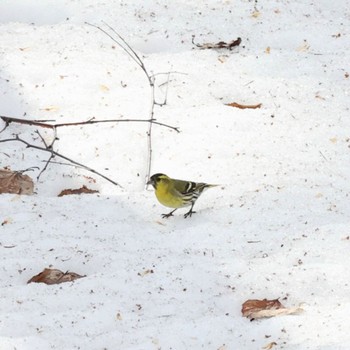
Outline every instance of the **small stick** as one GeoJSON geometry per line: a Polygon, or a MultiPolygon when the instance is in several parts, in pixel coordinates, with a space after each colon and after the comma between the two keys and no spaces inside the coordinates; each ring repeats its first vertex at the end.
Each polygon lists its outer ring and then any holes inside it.
{"type": "Polygon", "coordinates": [[[116,182],[110,179],[106,176],[91,168],[69,158],[51,149],[49,149],[31,144],[28,142],[22,139],[17,135],[15,136],[17,137],[10,139],[6,139],[0,140],[0,143],[7,142],[20,142],[24,144],[29,148],[33,148],[39,150],[51,153],[51,155],[56,156],[65,160],[68,161],[73,164],[81,167],[101,177],[115,185],[121,187],[122,189],[122,186],[116,182]]]}
{"type": "Polygon", "coordinates": [[[174,127],[160,122],[157,122],[156,119],[150,120],[152,119],[122,119],[100,120],[95,120],[91,119],[87,121],[79,122],[64,123],[50,124],[45,123],[41,121],[35,120],[30,120],[5,116],[0,116],[1,119],[5,121],[6,124],[10,124],[11,122],[35,126],[52,129],[62,127],[75,126],[95,124],[104,123],[130,122],[147,122],[147,123],[151,122],[154,124],[168,128],[169,128],[179,133],[180,131],[178,127],[174,127]]]}

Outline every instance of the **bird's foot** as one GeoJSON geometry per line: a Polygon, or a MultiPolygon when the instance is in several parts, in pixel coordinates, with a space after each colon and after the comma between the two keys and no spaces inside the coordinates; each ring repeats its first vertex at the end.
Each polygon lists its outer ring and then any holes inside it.
{"type": "Polygon", "coordinates": [[[164,218],[168,218],[172,216],[173,216],[173,212],[176,210],[171,211],[171,212],[167,214],[163,214],[161,215],[163,219],[164,218]]]}
{"type": "Polygon", "coordinates": [[[184,213],[184,218],[187,218],[188,216],[191,217],[192,215],[193,214],[197,212],[193,211],[192,212],[192,208],[190,211],[185,214],[184,213]]]}

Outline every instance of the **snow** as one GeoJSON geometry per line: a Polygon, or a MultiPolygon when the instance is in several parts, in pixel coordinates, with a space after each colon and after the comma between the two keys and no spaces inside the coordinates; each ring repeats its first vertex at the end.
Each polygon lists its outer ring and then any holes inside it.
{"type": "MultiPolygon", "coordinates": [[[[148,150],[147,139],[148,123],[120,123],[59,128],[55,151],[97,170],[119,183],[120,187],[84,170],[52,163],[36,183],[36,192],[34,196],[0,195],[0,350],[93,349],[260,349],[274,341],[277,349],[345,350],[350,348],[349,319],[350,209],[349,48],[350,0],[326,1],[180,1],[63,1],[3,0],[0,4],[0,115],[22,118],[54,120],[59,123],[105,119],[149,119],[151,93],[145,74],[116,43],[85,21],[103,27],[105,21],[121,34],[140,56],[151,74],[170,72],[166,106],[155,106],[156,121],[180,128],[181,133],[154,124],[152,133],[153,153],[152,173],[161,172],[177,178],[221,184],[204,193],[195,206],[197,213],[190,218],[183,219],[184,210],[178,210],[173,218],[162,219],[160,215],[168,210],[158,203],[151,189],[145,189],[148,150]],[[300,315],[279,317],[251,322],[241,316],[241,306],[246,299],[279,298],[286,307],[302,305],[305,311],[300,315]],[[87,276],[75,282],[55,285],[25,283],[47,266],[87,276]],[[232,50],[193,50],[192,35],[198,43],[228,41],[241,37],[242,45],[232,50]],[[61,190],[83,185],[101,192],[95,195],[56,197],[61,190]],[[260,109],[239,109],[226,106],[230,102],[263,105],[260,109]]],[[[31,149],[17,142],[0,143],[0,166],[18,170],[34,166],[43,167],[49,154],[31,149]]],[[[12,123],[0,136],[0,140],[18,135],[29,142],[42,146],[36,127],[12,123]]],[[[156,75],[156,101],[162,102],[166,94],[168,75],[156,75]]],[[[53,140],[52,130],[39,129],[47,143],[53,140]]],[[[39,170],[26,173],[36,180],[39,170]]]]}

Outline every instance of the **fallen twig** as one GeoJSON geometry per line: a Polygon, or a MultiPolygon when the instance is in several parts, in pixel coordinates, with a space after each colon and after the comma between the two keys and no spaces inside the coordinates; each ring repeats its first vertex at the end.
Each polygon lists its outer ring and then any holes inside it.
{"type": "MultiPolygon", "coordinates": [[[[44,122],[40,120],[31,120],[11,117],[5,116],[0,116],[1,119],[5,122],[7,126],[11,123],[17,123],[40,127],[45,128],[53,129],[63,127],[77,126],[104,123],[108,123],[131,122],[147,122],[147,123],[151,122],[154,124],[168,128],[169,128],[179,133],[180,131],[178,127],[174,127],[160,122],[157,122],[156,119],[150,120],[152,119],[120,119],[100,120],[96,120],[92,119],[85,121],[80,122],[62,123],[57,123],[51,124],[44,122]]],[[[4,128],[0,133],[5,129],[4,128]]]]}
{"type": "Polygon", "coordinates": [[[122,186],[118,183],[112,180],[106,176],[91,168],[71,159],[49,148],[37,146],[37,145],[30,144],[30,143],[22,139],[17,135],[13,138],[0,140],[0,143],[9,142],[20,142],[26,145],[28,149],[29,148],[32,148],[46,152],[50,152],[53,157],[56,156],[65,160],[84,169],[101,177],[115,185],[121,187],[122,189],[122,186]]]}
{"type": "Polygon", "coordinates": [[[257,104],[253,105],[245,105],[234,102],[230,103],[226,104],[224,104],[228,106],[237,108],[242,109],[254,109],[261,108],[262,104],[262,103],[257,104]]]}
{"type": "MultiPolygon", "coordinates": [[[[53,128],[54,132],[54,136],[52,142],[49,144],[47,144],[45,140],[38,130],[36,132],[39,136],[41,140],[45,146],[45,148],[52,151],[53,150],[53,146],[55,142],[57,139],[57,127],[53,128]]],[[[37,180],[39,180],[41,176],[51,162],[54,157],[54,154],[51,152],[49,159],[47,160],[45,165],[44,167],[39,173],[37,177],[37,180]]]]}

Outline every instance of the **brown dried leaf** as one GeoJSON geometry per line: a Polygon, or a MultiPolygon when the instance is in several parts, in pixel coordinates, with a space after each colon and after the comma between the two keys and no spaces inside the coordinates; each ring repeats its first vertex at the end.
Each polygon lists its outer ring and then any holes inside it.
{"type": "Polygon", "coordinates": [[[272,300],[262,299],[264,300],[248,300],[242,304],[242,316],[251,319],[257,319],[261,318],[272,317],[281,315],[296,314],[300,313],[304,310],[300,307],[290,308],[286,308],[280,303],[278,299],[272,300]]]}
{"type": "Polygon", "coordinates": [[[29,195],[33,194],[34,187],[34,183],[32,179],[27,175],[23,175],[23,173],[4,169],[0,169],[0,194],[5,193],[11,193],[16,194],[29,195]]]}
{"type": "Polygon", "coordinates": [[[67,195],[83,194],[81,193],[89,194],[98,193],[100,192],[96,190],[92,190],[88,188],[84,185],[81,188],[77,189],[66,189],[61,191],[58,195],[58,197],[61,197],[67,195]]]}
{"type": "Polygon", "coordinates": [[[284,306],[280,303],[278,299],[272,300],[262,299],[264,300],[258,300],[252,299],[254,300],[247,300],[242,306],[242,316],[247,317],[251,314],[258,311],[265,310],[275,309],[284,308],[284,306]]]}
{"type": "Polygon", "coordinates": [[[270,342],[270,343],[263,347],[262,349],[269,350],[270,350],[275,346],[278,344],[275,342],[270,342]]]}
{"type": "Polygon", "coordinates": [[[42,272],[37,275],[32,277],[27,283],[44,283],[50,285],[54,284],[58,284],[66,282],[70,282],[80,278],[85,277],[73,272],[65,272],[65,273],[57,269],[53,269],[45,268],[42,272]]]}
{"type": "Polygon", "coordinates": [[[108,92],[110,90],[108,86],[101,84],[100,86],[100,90],[104,92],[108,92]]]}
{"type": "Polygon", "coordinates": [[[271,50],[270,46],[269,48],[268,46],[265,50],[265,53],[270,54],[271,50]]]}
{"type": "Polygon", "coordinates": [[[304,43],[296,49],[299,52],[305,52],[309,50],[310,48],[310,44],[306,41],[308,40],[304,40],[304,43]]]}
{"type": "Polygon", "coordinates": [[[234,102],[230,103],[226,104],[224,104],[228,106],[237,108],[242,109],[254,109],[261,108],[262,104],[263,103],[261,103],[254,105],[245,105],[234,102]]]}
{"type": "Polygon", "coordinates": [[[154,272],[154,270],[152,269],[147,269],[143,271],[138,273],[139,276],[143,277],[149,274],[153,274],[154,272]]]}
{"type": "Polygon", "coordinates": [[[239,37],[235,40],[228,42],[221,41],[216,43],[208,43],[198,44],[194,42],[194,37],[196,36],[192,36],[192,43],[201,49],[220,49],[225,48],[231,50],[233,47],[238,46],[241,44],[242,39],[239,37]]]}
{"type": "Polygon", "coordinates": [[[2,226],[12,223],[12,219],[10,218],[8,218],[2,221],[4,222],[1,223],[1,227],[2,226]]]}

